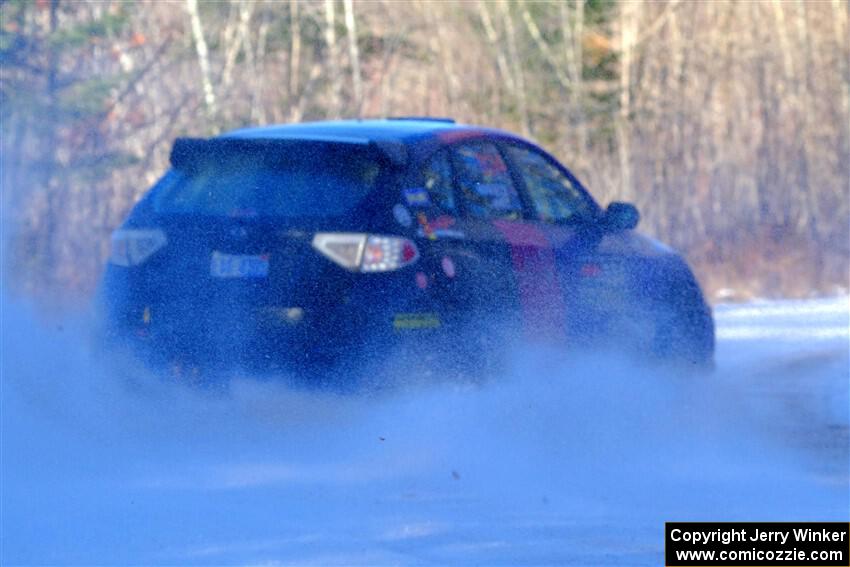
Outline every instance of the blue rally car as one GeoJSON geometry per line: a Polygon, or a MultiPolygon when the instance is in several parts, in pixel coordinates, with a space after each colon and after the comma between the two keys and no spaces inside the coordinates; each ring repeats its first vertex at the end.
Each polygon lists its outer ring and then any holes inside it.
{"type": "Polygon", "coordinates": [[[320,365],[379,359],[394,348],[412,345],[437,357],[478,364],[503,349],[503,341],[520,339],[579,348],[627,349],[658,359],[704,367],[713,363],[714,321],[697,282],[681,255],[634,230],[640,216],[633,205],[613,202],[603,211],[571,172],[539,147],[511,133],[438,119],[404,118],[399,119],[322,122],[241,129],[210,139],[176,139],[171,154],[171,167],[147,193],[112,237],[111,256],[102,281],[101,297],[110,336],[128,341],[162,362],[177,359],[196,364],[245,365],[265,364],[320,365]]]}

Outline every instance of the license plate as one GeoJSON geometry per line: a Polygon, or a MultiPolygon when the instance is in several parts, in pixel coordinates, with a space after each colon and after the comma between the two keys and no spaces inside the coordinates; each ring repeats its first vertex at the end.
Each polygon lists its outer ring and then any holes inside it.
{"type": "Polygon", "coordinates": [[[233,255],[214,251],[211,258],[210,273],[212,277],[221,278],[263,278],[267,277],[269,268],[269,255],[233,255]]]}

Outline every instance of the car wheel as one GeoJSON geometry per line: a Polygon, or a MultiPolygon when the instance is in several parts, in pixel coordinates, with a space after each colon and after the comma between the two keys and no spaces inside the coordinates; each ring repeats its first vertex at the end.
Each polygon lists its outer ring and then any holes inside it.
{"type": "Polygon", "coordinates": [[[714,361],[714,326],[710,312],[700,308],[691,308],[662,312],[656,317],[655,330],[651,354],[658,360],[680,367],[703,371],[712,369],[714,361]]]}

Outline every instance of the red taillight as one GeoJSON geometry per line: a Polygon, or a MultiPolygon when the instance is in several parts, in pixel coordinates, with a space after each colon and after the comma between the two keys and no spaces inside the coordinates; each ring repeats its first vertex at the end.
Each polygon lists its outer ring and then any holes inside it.
{"type": "Polygon", "coordinates": [[[413,263],[419,258],[419,253],[415,243],[405,238],[392,236],[370,235],[357,233],[317,233],[313,239],[313,247],[327,257],[339,265],[352,271],[369,272],[383,272],[396,270],[413,263]]]}
{"type": "Polygon", "coordinates": [[[409,241],[405,241],[402,248],[402,259],[406,264],[414,261],[418,256],[418,251],[416,247],[413,243],[409,241]]]}

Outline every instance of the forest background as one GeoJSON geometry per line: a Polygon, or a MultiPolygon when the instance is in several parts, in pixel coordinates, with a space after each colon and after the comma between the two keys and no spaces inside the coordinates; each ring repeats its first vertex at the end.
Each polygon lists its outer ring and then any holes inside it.
{"type": "Polygon", "coordinates": [[[684,252],[714,299],[847,293],[850,261],[850,4],[846,0],[658,1],[566,0],[562,1],[306,0],[137,1],[0,0],[0,169],[3,287],[13,293],[73,303],[91,295],[108,254],[109,236],[135,201],[166,168],[171,141],[177,136],[207,136],[240,126],[337,118],[416,115],[449,116],[463,122],[496,126],[534,138],[573,170],[602,204],[615,200],[633,201],[642,212],[641,229],[684,252]]]}

